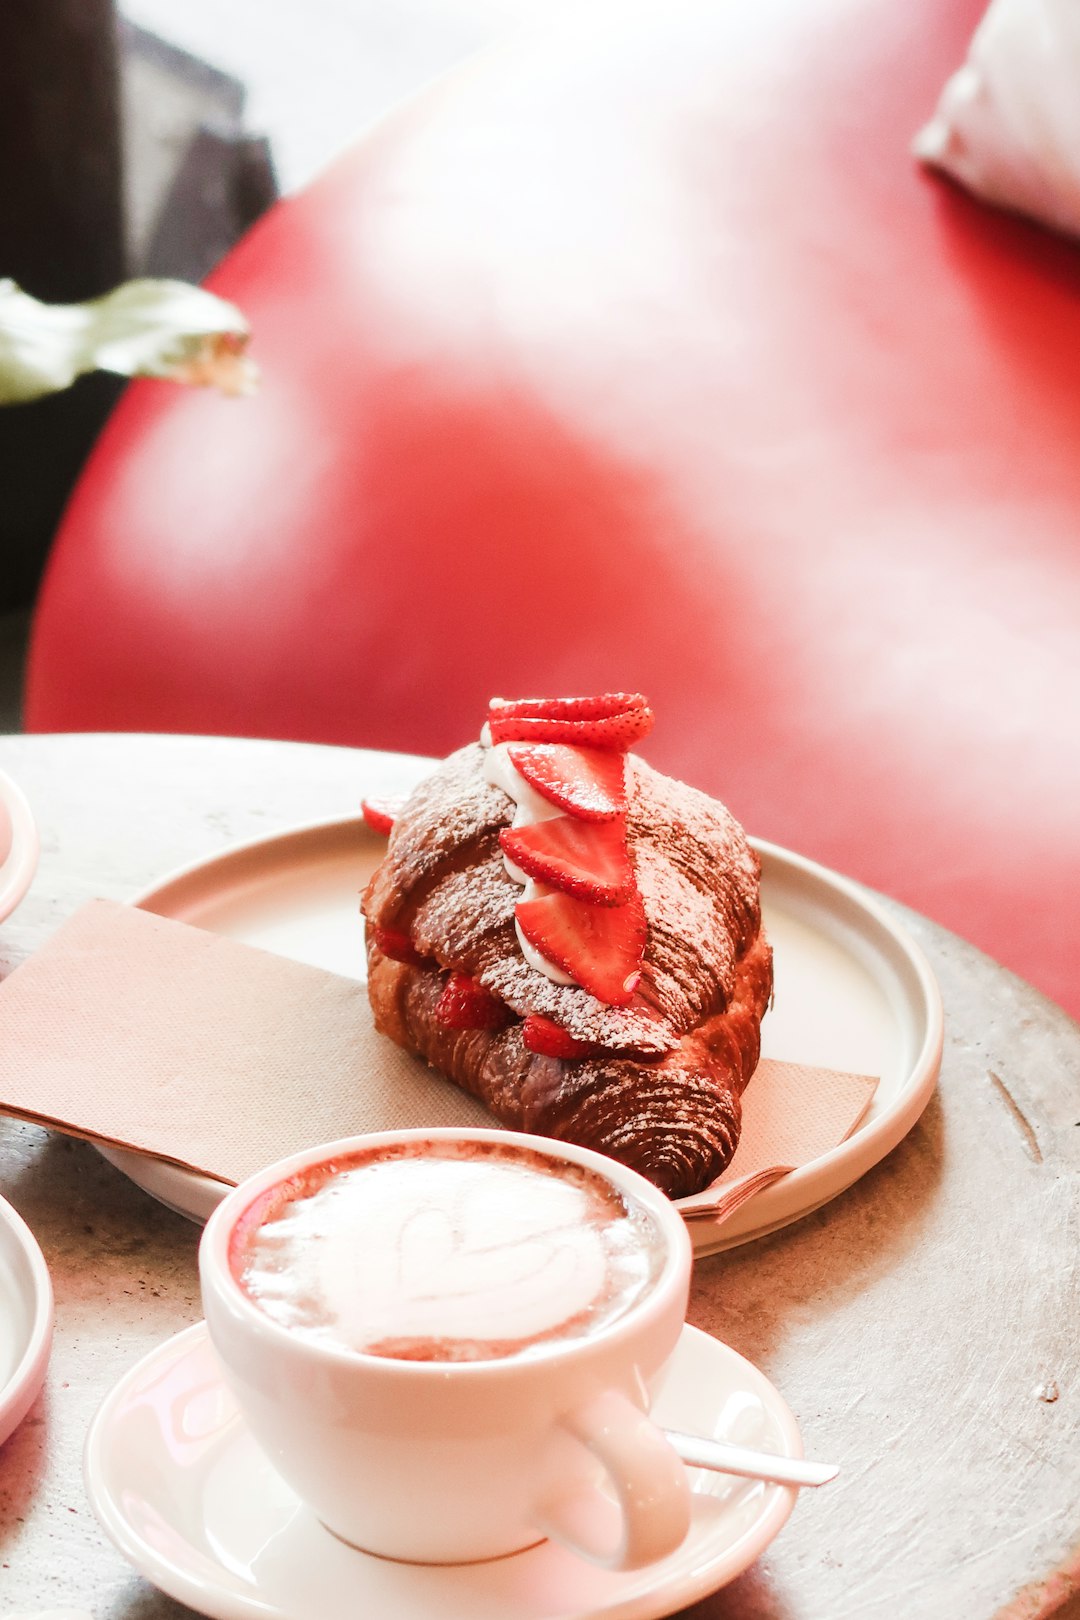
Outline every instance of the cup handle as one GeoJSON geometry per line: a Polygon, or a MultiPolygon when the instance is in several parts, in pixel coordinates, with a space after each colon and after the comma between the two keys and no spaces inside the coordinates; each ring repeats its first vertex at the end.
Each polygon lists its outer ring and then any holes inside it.
{"type": "Polygon", "coordinates": [[[536,1515],[539,1530],[591,1562],[610,1569],[632,1569],[658,1561],[673,1552],[684,1540],[690,1524],[690,1491],[684,1464],[645,1413],[620,1392],[610,1389],[563,1417],[561,1426],[601,1462],[616,1498],[614,1502],[594,1486],[572,1483],[545,1496],[536,1515]]]}

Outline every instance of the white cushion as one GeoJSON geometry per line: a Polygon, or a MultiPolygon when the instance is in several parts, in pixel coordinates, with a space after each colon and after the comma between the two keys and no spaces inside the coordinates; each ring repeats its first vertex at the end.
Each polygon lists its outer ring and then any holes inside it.
{"type": "Polygon", "coordinates": [[[946,83],[933,118],[917,136],[913,148],[919,158],[946,171],[975,194],[996,205],[1024,213],[1056,229],[1080,236],[1080,0],[993,0],[971,41],[966,62],[946,83]]]}

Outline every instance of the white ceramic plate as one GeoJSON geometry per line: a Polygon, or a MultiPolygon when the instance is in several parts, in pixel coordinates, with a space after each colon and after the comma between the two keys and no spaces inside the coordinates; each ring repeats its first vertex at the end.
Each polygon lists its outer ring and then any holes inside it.
{"type": "Polygon", "coordinates": [[[10,915],[26,894],[36,870],[39,851],[38,833],[28,802],[18,785],[4,773],[0,771],[0,922],[10,915]]]}
{"type": "MultiPolygon", "coordinates": [[[[881,1076],[874,1102],[855,1133],[840,1146],[757,1193],[719,1229],[702,1220],[691,1221],[696,1253],[706,1254],[744,1242],[793,1221],[836,1196],[891,1150],[914,1124],[933,1090],[940,1065],[943,1024],[940,994],[924,956],[905,930],[866,891],[826,869],[772,845],[756,843],[763,865],[762,892],[766,926],[775,951],[775,1004],[763,1023],[763,1052],[766,1056],[881,1076]]],[[[364,976],[364,955],[357,899],[385,844],[360,818],[318,824],[246,844],[172,874],[136,900],[143,908],[343,974],[364,976]]],[[[226,1191],[222,1184],[178,1167],[113,1148],[104,1154],[149,1193],[193,1219],[205,1219],[226,1191]]]]}
{"type": "MultiPolygon", "coordinates": [[[[776,1536],[792,1511],[795,1489],[689,1470],[694,1497],[691,1531],[676,1554],[641,1571],[608,1573],[549,1543],[490,1562],[446,1567],[411,1565],[365,1555],[331,1536],[299,1502],[250,1438],[222,1378],[203,1323],[156,1348],[117,1384],[90,1426],[83,1469],[90,1502],[113,1542],[139,1571],[162,1590],[213,1620],[448,1620],[649,1620],[671,1614],[736,1578],[776,1536]]],[[[801,1436],[789,1408],[763,1374],[729,1348],[687,1326],[653,1404],[658,1423],[792,1457],[802,1456],[801,1436]]]]}
{"type": "Polygon", "coordinates": [[[13,1207],[0,1197],[0,1445],[22,1421],[42,1386],[51,1347],[53,1323],[53,1293],[46,1263],[34,1236],[13,1207]]]}

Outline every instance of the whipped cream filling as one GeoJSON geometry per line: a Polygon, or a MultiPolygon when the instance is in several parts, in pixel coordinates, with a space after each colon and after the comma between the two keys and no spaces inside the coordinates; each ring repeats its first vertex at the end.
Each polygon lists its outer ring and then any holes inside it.
{"type": "MultiPolygon", "coordinates": [[[[539,793],[521,775],[509,757],[509,744],[492,745],[486,724],[480,738],[486,749],[484,768],[485,781],[507,793],[516,806],[512,826],[517,827],[559,817],[564,813],[539,793]]],[[[528,964],[556,984],[569,985],[578,982],[538,951],[525,936],[515,920],[515,928],[520,949],[528,964]]],[[[522,899],[526,901],[553,893],[551,886],[534,881],[504,855],[504,864],[511,879],[523,887],[522,899]]]]}

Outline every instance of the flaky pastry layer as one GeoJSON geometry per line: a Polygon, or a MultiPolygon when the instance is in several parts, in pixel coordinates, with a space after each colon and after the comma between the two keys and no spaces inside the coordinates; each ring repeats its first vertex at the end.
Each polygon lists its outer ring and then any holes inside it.
{"type": "Polygon", "coordinates": [[[483,781],[483,750],[475,744],[450,756],[414,793],[395,823],[385,857],[365,893],[363,907],[368,923],[369,994],[377,1028],[481,1099],[497,1118],[511,1127],[591,1146],[641,1171],[675,1198],[701,1190],[721,1172],[735,1151],[741,1122],[741,1094],[758,1061],[760,1023],[773,989],[771,954],[761,929],[758,859],[724,805],[627,757],[627,838],[645,911],[647,933],[642,981],[630,1007],[611,1008],[577,986],[557,985],[523,959],[514,930],[514,908],[521,891],[506,873],[497,837],[515,808],[506,794],[483,781]],[[501,1030],[448,1030],[434,1014],[449,969],[468,973],[505,1002],[513,1019],[501,1030]],[[539,1012],[601,1051],[573,1062],[534,1054],[523,1045],[521,1019],[539,1012]],[[374,927],[408,935],[422,966],[387,959],[375,943],[374,927]]]}

